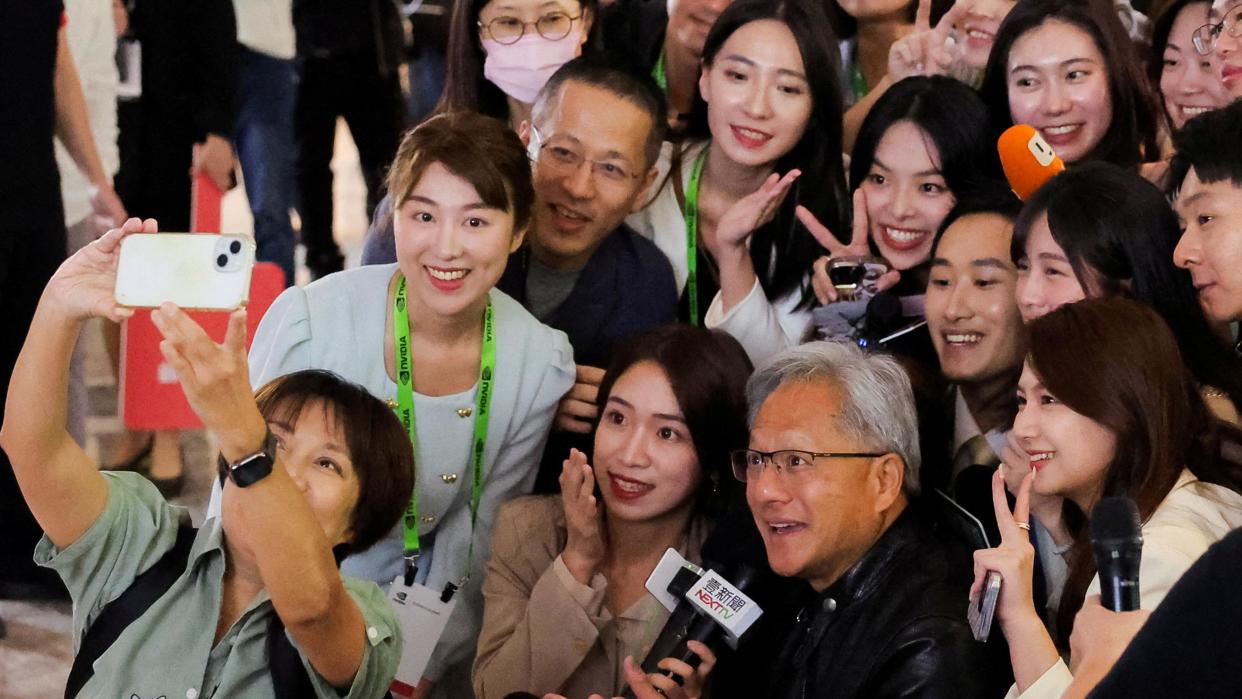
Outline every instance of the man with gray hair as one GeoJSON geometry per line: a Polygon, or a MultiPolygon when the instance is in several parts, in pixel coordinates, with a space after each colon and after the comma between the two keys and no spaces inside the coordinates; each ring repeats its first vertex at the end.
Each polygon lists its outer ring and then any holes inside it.
{"type": "Polygon", "coordinates": [[[770,681],[769,697],[985,697],[1004,679],[995,677],[986,646],[975,641],[967,621],[967,598],[972,576],[971,547],[937,496],[919,499],[919,440],[912,388],[905,372],[892,357],[867,353],[852,345],[816,342],[789,349],[755,373],[747,386],[750,409],[750,448],[731,454],[735,476],[746,483],[747,500],[763,541],[769,565],[779,575],[806,580],[816,594],[789,629],[770,681]]]}

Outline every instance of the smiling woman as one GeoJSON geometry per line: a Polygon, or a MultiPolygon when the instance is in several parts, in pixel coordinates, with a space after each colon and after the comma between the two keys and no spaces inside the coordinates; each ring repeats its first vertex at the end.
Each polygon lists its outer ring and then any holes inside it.
{"type": "MultiPolygon", "coordinates": [[[[598,389],[601,416],[594,432],[594,469],[577,450],[568,455],[560,479],[561,495],[521,498],[502,507],[484,591],[487,605],[474,670],[474,690],[479,699],[497,699],[512,692],[557,693],[576,698],[599,692],[611,697],[625,689],[622,661],[628,655],[642,662],[669,614],[643,585],[670,547],[695,563],[711,526],[730,501],[729,450],[746,444],[744,386],[752,367],[740,345],[724,332],[670,324],[634,337],[618,350],[598,389]]],[[[697,697],[714,658],[705,646],[695,649],[704,662],[696,671],[681,662],[665,660],[668,668],[686,680],[685,697],[697,697]]],[[[660,689],[673,690],[672,679],[654,673],[648,679],[660,689]]]]}
{"type": "Polygon", "coordinates": [[[1066,539],[1055,542],[1068,548],[1069,571],[1057,616],[1056,635],[1064,649],[1085,596],[1100,591],[1086,518],[1102,497],[1123,496],[1135,501],[1142,523],[1141,608],[1155,608],[1183,572],[1212,544],[1242,523],[1242,494],[1238,493],[1237,430],[1212,419],[1183,367],[1172,332],[1154,311],[1133,301],[1109,297],[1067,304],[1030,324],[1030,349],[1017,390],[1019,410],[1012,432],[1016,444],[1031,460],[1032,471],[1019,491],[1012,517],[997,474],[994,483],[995,505],[1002,532],[1001,546],[976,552],[976,585],[985,569],[999,572],[1005,580],[997,614],[1009,645],[1018,693],[1024,697],[1059,697],[1070,681],[1069,672],[1035,610],[1031,593],[1034,553],[1030,540],[1015,524],[1025,520],[1030,494],[1062,499],[1066,539]]]}
{"type": "Polygon", "coordinates": [[[637,231],[652,238],[671,260],[680,290],[684,289],[681,319],[726,330],[738,337],[756,363],[771,355],[776,338],[802,336],[813,298],[808,282],[809,264],[818,250],[814,237],[796,221],[795,210],[801,205],[832,227],[845,223],[846,196],[841,157],[841,115],[832,32],[821,7],[809,1],[738,0],[722,13],[706,39],[697,100],[687,128],[685,142],[664,150],[659,166],[662,184],[644,210],[626,220],[637,231]],[[759,190],[774,175],[784,176],[780,198],[772,201],[764,216],[719,231],[722,220],[734,204],[759,190]]]}
{"type": "MultiPolygon", "coordinates": [[[[439,639],[423,680],[423,690],[472,653],[480,621],[482,566],[499,502],[529,491],[557,404],[574,380],[572,353],[565,335],[540,323],[513,299],[494,288],[512,251],[520,245],[531,219],[533,194],[529,162],[519,137],[501,121],[469,112],[436,116],[405,135],[390,172],[389,189],[393,198],[397,264],[369,266],[332,275],[304,288],[291,288],[281,295],[260,323],[251,352],[251,378],[255,384],[307,367],[331,370],[359,383],[399,412],[421,465],[413,499],[416,526],[393,528],[377,545],[344,561],[344,571],[386,586],[408,569],[406,561],[421,560],[415,580],[437,592],[461,586],[446,633],[439,639]]],[[[464,680],[461,686],[436,686],[434,696],[468,696],[464,680]]],[[[451,677],[465,677],[465,666],[451,677]]]]}
{"type": "Polygon", "coordinates": [[[1032,125],[1067,163],[1089,160],[1104,160],[1126,168],[1160,156],[1157,141],[1157,106],[1131,41],[1111,5],[1087,0],[1020,0],[1000,26],[989,60],[981,93],[991,112],[998,134],[1012,124],[1032,125]]]}

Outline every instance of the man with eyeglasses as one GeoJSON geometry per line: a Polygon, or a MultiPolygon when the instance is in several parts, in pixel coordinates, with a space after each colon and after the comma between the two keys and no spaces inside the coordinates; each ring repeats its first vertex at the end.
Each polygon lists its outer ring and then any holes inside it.
{"type": "MultiPolygon", "coordinates": [[[[624,218],[642,205],[656,180],[655,164],[666,129],[663,119],[665,100],[650,79],[584,57],[567,62],[547,81],[533,104],[531,121],[522,124],[518,133],[529,149],[536,200],[526,245],[511,256],[497,287],[523,304],[537,319],[568,334],[578,368],[576,384],[562,403],[536,486],[537,492],[556,492],[561,463],[570,447],[580,447],[597,413],[595,394],[614,347],[633,335],[676,319],[678,296],[671,265],[657,247],[624,224],[624,218]]],[[[390,199],[377,208],[362,257],[364,265],[395,261],[390,199]]]]}
{"type": "Polygon", "coordinates": [[[1196,51],[1201,55],[1216,54],[1220,67],[1220,77],[1225,88],[1234,99],[1242,97],[1242,3],[1238,3],[1234,0],[1214,0],[1209,13],[1209,23],[1198,28],[1192,36],[1192,42],[1196,51]]]}
{"type": "Polygon", "coordinates": [[[789,349],[755,373],[747,387],[751,418],[750,449],[731,454],[734,475],[746,483],[746,497],[773,572],[807,581],[816,595],[786,628],[782,651],[769,668],[757,658],[765,650],[744,640],[737,659],[756,672],[770,669],[768,698],[918,696],[965,698],[1000,695],[1007,671],[1001,645],[976,643],[967,622],[967,598],[972,576],[971,545],[942,499],[921,500],[919,482],[920,451],[913,393],[906,373],[892,357],[866,353],[853,345],[816,342],[789,349]]]}

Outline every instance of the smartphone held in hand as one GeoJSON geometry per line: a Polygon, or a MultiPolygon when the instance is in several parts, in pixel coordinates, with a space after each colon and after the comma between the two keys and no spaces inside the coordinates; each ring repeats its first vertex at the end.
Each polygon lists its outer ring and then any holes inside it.
{"type": "Polygon", "coordinates": [[[184,309],[227,310],[245,306],[248,300],[251,275],[255,260],[255,244],[251,237],[245,235],[223,234],[156,233],[129,235],[121,244],[114,297],[119,305],[136,308],[155,308],[168,301],[184,309]]]}
{"type": "Polygon", "coordinates": [[[971,600],[968,609],[968,620],[976,641],[986,642],[990,634],[992,623],[1001,586],[1002,578],[1001,573],[994,571],[988,571],[983,586],[975,598],[971,600]]]}

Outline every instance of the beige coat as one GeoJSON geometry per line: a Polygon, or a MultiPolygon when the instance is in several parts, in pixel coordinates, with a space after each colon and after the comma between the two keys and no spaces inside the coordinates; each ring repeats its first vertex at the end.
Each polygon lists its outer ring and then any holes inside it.
{"type": "MultiPolygon", "coordinates": [[[[473,685],[477,699],[498,699],[513,691],[525,691],[540,696],[553,692],[576,698],[598,693],[608,696],[619,695],[626,686],[621,663],[628,654],[641,662],[670,614],[652,595],[646,595],[616,617],[603,605],[608,581],[598,572],[587,587],[574,580],[560,557],[568,536],[560,496],[530,496],[515,499],[501,507],[492,534],[492,552],[483,586],[484,604],[483,622],[473,672],[473,685]]],[[[703,527],[693,526],[678,552],[697,563],[704,535],[703,527]]]]}

